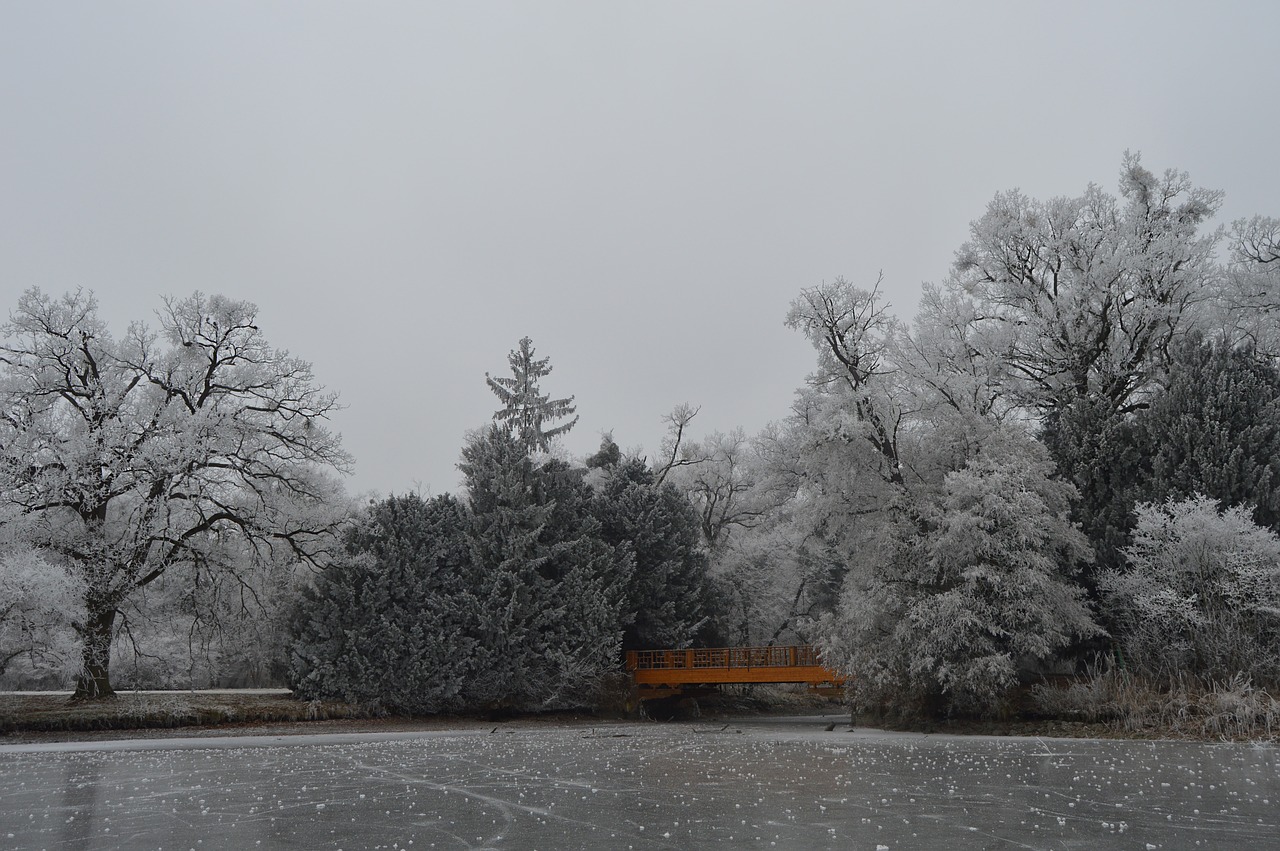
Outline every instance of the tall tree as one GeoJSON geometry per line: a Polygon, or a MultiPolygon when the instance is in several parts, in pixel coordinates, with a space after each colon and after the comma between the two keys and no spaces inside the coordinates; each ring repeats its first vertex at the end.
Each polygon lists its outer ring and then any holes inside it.
{"type": "Polygon", "coordinates": [[[809,384],[829,402],[821,407],[841,409],[850,427],[850,438],[867,444],[879,459],[879,476],[893,487],[901,488],[904,478],[898,443],[903,414],[897,403],[894,384],[898,371],[891,354],[901,326],[880,297],[879,280],[868,292],[838,277],[833,283],[806,289],[793,301],[785,324],[803,333],[818,352],[818,370],[809,377],[809,384]]]}
{"type": "Polygon", "coordinates": [[[963,712],[993,713],[1003,708],[1021,669],[1030,661],[1046,663],[1075,640],[1099,634],[1073,575],[1093,557],[1086,538],[1069,521],[1070,486],[1050,478],[1054,466],[1043,448],[1030,441],[1008,446],[1009,452],[986,452],[961,470],[948,474],[942,499],[928,539],[928,566],[916,590],[921,592],[907,610],[906,624],[917,633],[909,667],[911,678],[937,685],[950,707],[963,712]]]}
{"type": "Polygon", "coordinates": [[[851,569],[838,615],[829,622],[827,646],[832,659],[856,677],[853,700],[863,710],[910,716],[957,712],[989,715],[1002,710],[1023,666],[1049,660],[1072,641],[1098,633],[1079,589],[1069,578],[1092,555],[1085,538],[1067,517],[1071,487],[1050,478],[1053,466],[1044,449],[1024,436],[1004,431],[963,469],[947,475],[941,498],[922,508],[923,520],[908,523],[903,515],[866,528],[859,547],[850,554],[851,569]]]}
{"type": "Polygon", "coordinates": [[[556,460],[536,464],[519,438],[495,425],[474,436],[465,447],[459,469],[464,473],[470,508],[469,535],[479,613],[477,667],[480,674],[469,684],[467,698],[474,705],[529,709],[581,705],[603,674],[616,668],[623,630],[625,596],[632,569],[631,553],[607,545],[590,510],[591,493],[583,481],[583,472],[556,460]]]}
{"type": "Polygon", "coordinates": [[[1090,556],[1088,545],[1065,517],[1072,488],[1049,478],[1054,464],[1018,423],[1000,380],[1001,357],[981,349],[990,341],[989,330],[977,323],[977,300],[960,292],[930,289],[914,333],[908,333],[878,300],[878,288],[866,292],[839,281],[805,291],[793,304],[787,323],[805,333],[818,351],[818,370],[797,397],[790,419],[761,438],[773,487],[793,494],[782,513],[803,532],[796,550],[806,552],[819,590],[844,580],[839,606],[822,624],[830,659],[855,677],[857,704],[898,712],[996,712],[1026,661],[1047,659],[1073,639],[1097,631],[1069,576],[1090,556]]]}
{"type": "Polygon", "coordinates": [[[971,296],[976,306],[975,322],[985,327],[983,344],[1004,363],[1004,380],[1010,394],[1030,409],[1043,414],[1085,395],[1105,399],[1116,412],[1140,408],[1143,394],[1162,370],[1169,345],[1197,302],[1210,294],[1218,272],[1213,256],[1218,233],[1200,234],[1200,228],[1218,209],[1223,193],[1194,186],[1186,173],[1169,170],[1159,177],[1143,167],[1137,155],[1127,153],[1122,164],[1119,199],[1091,185],[1082,196],[1041,201],[1011,190],[997,195],[984,215],[971,225],[971,238],[958,251],[949,286],[971,296]]]}
{"type": "Polygon", "coordinates": [[[158,333],[136,322],[119,342],[110,336],[91,293],[75,292],[56,299],[32,288],[23,295],[4,330],[0,352],[0,500],[17,513],[27,539],[72,571],[85,584],[85,614],[79,621],[84,660],[75,695],[90,698],[112,693],[108,663],[118,612],[129,597],[180,563],[204,570],[238,570],[240,553],[285,551],[302,560],[321,563],[334,546],[336,484],[325,470],[345,470],[349,459],[324,423],[338,401],[315,382],[310,364],[270,347],[256,325],[256,308],[245,302],[201,294],[164,301],[158,333]],[[223,547],[227,539],[239,539],[245,547],[223,547]]]}
{"type": "Polygon", "coordinates": [[[569,431],[579,421],[576,415],[569,422],[548,428],[546,424],[572,416],[577,409],[572,405],[574,397],[552,400],[549,395],[540,393],[539,381],[553,372],[549,358],[535,359],[531,338],[525,337],[520,340],[519,347],[507,355],[513,377],[493,377],[486,373],[486,383],[504,406],[494,414],[493,421],[505,424],[514,431],[530,452],[548,450],[555,438],[569,431]]]}

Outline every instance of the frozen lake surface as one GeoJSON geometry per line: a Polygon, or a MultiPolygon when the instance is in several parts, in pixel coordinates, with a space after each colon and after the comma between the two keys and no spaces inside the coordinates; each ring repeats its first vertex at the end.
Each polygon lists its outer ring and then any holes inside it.
{"type": "Polygon", "coordinates": [[[1229,744],[961,737],[824,728],[831,719],[814,717],[707,724],[604,724],[594,727],[518,725],[444,732],[144,740],[0,746],[0,849],[268,849],[691,848],[708,847],[884,849],[948,848],[1151,849],[1280,848],[1280,768],[1275,747],[1229,744]]]}

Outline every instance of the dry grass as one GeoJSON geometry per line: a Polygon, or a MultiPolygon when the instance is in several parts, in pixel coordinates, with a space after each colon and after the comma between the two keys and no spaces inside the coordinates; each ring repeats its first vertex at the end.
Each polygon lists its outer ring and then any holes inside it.
{"type": "Polygon", "coordinates": [[[1032,687],[1032,703],[1039,714],[1056,718],[1105,723],[1120,734],[1141,734],[1155,731],[1169,736],[1203,739],[1275,741],[1280,737],[1280,701],[1239,674],[1227,682],[1216,682],[1206,685],[1186,677],[1161,685],[1126,672],[1111,668],[1092,671],[1088,676],[1062,687],[1048,684],[1032,687]]]}

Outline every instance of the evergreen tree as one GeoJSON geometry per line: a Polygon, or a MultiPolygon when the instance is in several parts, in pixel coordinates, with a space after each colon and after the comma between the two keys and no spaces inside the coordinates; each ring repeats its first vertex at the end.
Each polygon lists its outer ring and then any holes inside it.
{"type": "Polygon", "coordinates": [[[1084,567],[1081,577],[1084,585],[1093,592],[1098,573],[1123,565],[1122,549],[1130,543],[1134,503],[1149,498],[1148,454],[1134,416],[1117,413],[1109,400],[1081,397],[1049,414],[1040,436],[1057,466],[1059,477],[1076,487],[1079,496],[1073,503],[1072,518],[1077,522],[1095,550],[1096,560],[1084,567]]]}
{"type": "Polygon", "coordinates": [[[505,424],[514,431],[529,452],[548,451],[553,439],[569,431],[579,420],[575,415],[569,422],[549,428],[545,427],[547,423],[566,418],[574,414],[576,409],[572,404],[574,397],[552,400],[548,395],[540,393],[539,380],[552,372],[549,358],[535,359],[531,338],[520,339],[519,348],[510,352],[508,358],[512,374],[511,378],[495,378],[486,373],[486,383],[504,406],[493,415],[494,422],[505,424]]]}
{"type": "Polygon", "coordinates": [[[609,545],[632,552],[636,566],[627,590],[626,611],[633,616],[623,635],[623,649],[687,647],[698,642],[709,626],[711,605],[707,559],[700,546],[699,518],[690,504],[672,484],[657,485],[655,476],[642,459],[622,458],[617,445],[607,438],[598,454],[590,462],[603,467],[603,478],[594,497],[594,510],[602,525],[601,535],[609,545]]]}
{"type": "Polygon", "coordinates": [[[606,433],[603,437],[599,450],[593,455],[587,458],[585,462],[588,469],[598,469],[608,471],[617,467],[622,460],[622,453],[620,448],[613,439],[611,433],[606,433]]]}
{"type": "Polygon", "coordinates": [[[1252,506],[1254,520],[1261,525],[1280,531],[1280,373],[1274,365],[1255,356],[1251,348],[1232,349],[1205,342],[1195,335],[1176,348],[1167,386],[1138,417],[1139,439],[1148,452],[1148,483],[1141,501],[1160,502],[1202,494],[1216,499],[1221,508],[1244,505],[1252,506]]]}
{"type": "Polygon", "coordinates": [[[448,494],[426,501],[413,494],[373,503],[346,539],[348,557],[326,568],[297,614],[291,676],[301,697],[334,697],[397,712],[435,712],[462,708],[462,687],[476,675],[477,602],[471,587],[466,510],[448,494]]]}
{"type": "Polygon", "coordinates": [[[631,555],[608,545],[600,538],[600,526],[587,509],[591,494],[582,480],[583,472],[556,461],[535,465],[521,440],[506,430],[493,425],[464,447],[462,469],[470,498],[470,541],[479,607],[478,677],[469,684],[467,698],[472,705],[524,709],[580,705],[603,674],[615,668],[621,641],[624,594],[632,569],[631,555]]]}
{"type": "Polygon", "coordinates": [[[1084,537],[1067,519],[1071,486],[1050,478],[1053,466],[1042,446],[1007,432],[961,469],[946,475],[941,498],[910,519],[904,513],[878,524],[868,524],[852,555],[841,606],[828,628],[827,657],[855,677],[851,694],[854,705],[864,710],[913,716],[955,712],[991,715],[1003,710],[1020,671],[1050,660],[1073,640],[1098,634],[1080,590],[1069,578],[1092,555],[1084,537]]]}
{"type": "Polygon", "coordinates": [[[989,714],[1003,709],[1021,666],[1049,661],[1074,640],[1099,634],[1078,586],[1069,578],[1093,557],[1085,537],[1067,518],[1072,488],[1049,477],[1054,467],[1041,447],[1031,445],[1025,455],[999,458],[981,457],[962,470],[947,475],[944,494],[928,545],[930,581],[938,583],[909,607],[906,622],[919,633],[910,668],[913,676],[937,683],[954,710],[989,714]]]}
{"type": "Polygon", "coordinates": [[[1250,505],[1259,524],[1280,529],[1280,372],[1247,348],[1228,348],[1192,335],[1173,347],[1164,384],[1148,399],[1146,408],[1131,415],[1118,414],[1107,400],[1083,397],[1049,415],[1041,437],[1057,464],[1061,476],[1076,487],[1080,495],[1072,513],[1097,552],[1097,562],[1084,573],[1085,584],[1093,591],[1098,573],[1125,569],[1124,551],[1132,542],[1136,504],[1184,499],[1200,494],[1214,497],[1222,508],[1250,505]]]}

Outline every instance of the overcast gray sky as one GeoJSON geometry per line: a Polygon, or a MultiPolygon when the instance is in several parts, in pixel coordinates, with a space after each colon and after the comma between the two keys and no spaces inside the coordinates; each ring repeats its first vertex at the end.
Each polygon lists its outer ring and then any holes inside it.
{"type": "Polygon", "coordinates": [[[93,288],[114,330],[151,315],[163,295],[210,291],[257,302],[266,338],[315,364],[317,375],[349,405],[334,423],[357,460],[352,491],[455,490],[462,437],[495,410],[483,373],[506,371],[505,354],[526,334],[556,368],[543,389],[577,398],[581,419],[566,448],[588,453],[609,428],[623,447],[657,446],[664,413],[683,400],[702,405],[698,431],[760,426],[783,415],[814,359],[802,338],[781,324],[798,290],[840,276],[869,286],[881,269],[896,312],[911,316],[923,281],[942,279],[969,226],[997,191],[1017,187],[1036,197],[1080,193],[1091,180],[1114,192],[1123,151],[1141,150],[1147,167],[1187,169],[1196,183],[1228,192],[1222,219],[1280,212],[1280,113],[1278,109],[1280,2],[1029,3],[642,3],[0,2],[0,310],[11,310],[21,289],[93,288]]]}

